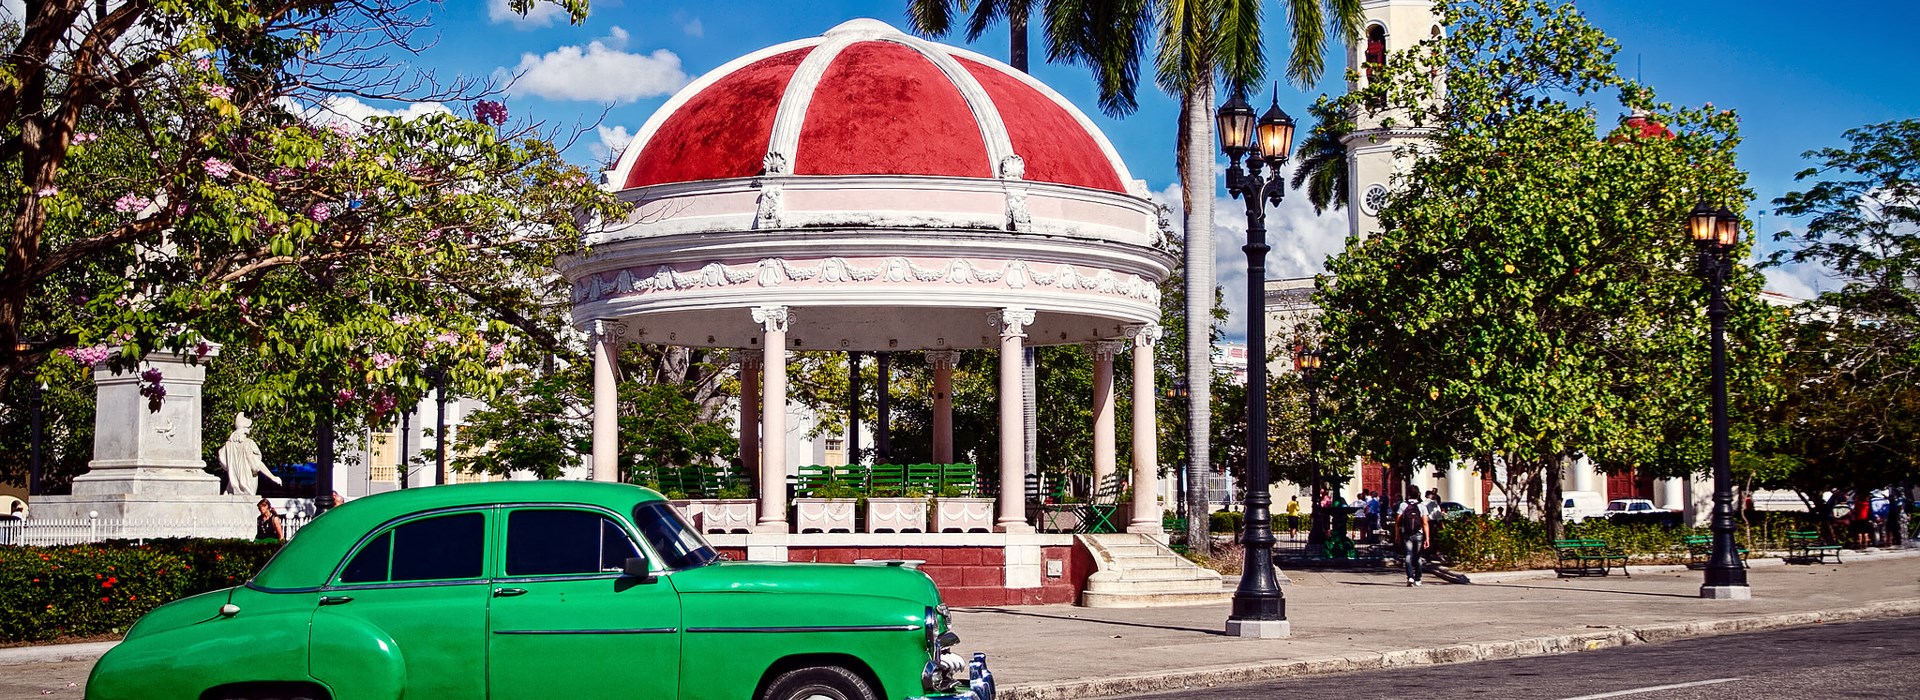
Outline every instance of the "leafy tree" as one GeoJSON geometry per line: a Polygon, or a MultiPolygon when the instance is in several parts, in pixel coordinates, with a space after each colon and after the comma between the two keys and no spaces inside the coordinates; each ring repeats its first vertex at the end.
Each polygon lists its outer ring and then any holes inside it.
{"type": "MultiPolygon", "coordinates": [[[[1558,478],[1565,462],[1584,454],[1614,468],[1691,469],[1685,447],[1707,440],[1706,326],[1693,246],[1684,229],[1685,214],[1700,201],[1736,203],[1744,198],[1744,175],[1732,165],[1737,123],[1731,112],[1670,107],[1614,72],[1615,43],[1567,6],[1536,0],[1453,2],[1444,9],[1451,35],[1393,57],[1366,90],[1343,99],[1348,109],[1377,109],[1434,129],[1430,155],[1416,158],[1381,212],[1381,234],[1354,242],[1328,265],[1333,279],[1318,292],[1329,349],[1326,371],[1338,412],[1328,418],[1351,451],[1380,458],[1402,475],[1472,456],[1498,454],[1509,467],[1509,493],[1525,491],[1544,507],[1550,532],[1559,526],[1558,478]],[[1626,122],[1601,139],[1592,111],[1569,99],[1608,92],[1661,128],[1626,122]],[[1446,75],[1444,100],[1436,93],[1435,75],[1446,75]]],[[[1775,352],[1774,315],[1758,299],[1760,275],[1738,264],[1729,283],[1732,386],[1741,397],[1763,397],[1775,352]]]]}
{"type": "Polygon", "coordinates": [[[1772,256],[1769,264],[1808,263],[1823,266],[1843,283],[1840,289],[1824,293],[1800,308],[1787,373],[1788,399],[1775,415],[1777,428],[1786,434],[1775,455],[1802,465],[1783,480],[1815,502],[1825,493],[1841,490],[1860,491],[1891,484],[1911,484],[1920,474],[1920,380],[1920,230],[1920,120],[1908,119],[1863,126],[1844,133],[1848,147],[1816,149],[1804,155],[1816,164],[1796,176],[1809,187],[1775,199],[1776,212],[1787,217],[1810,217],[1803,231],[1781,231],[1775,237],[1795,245],[1772,256]]]}

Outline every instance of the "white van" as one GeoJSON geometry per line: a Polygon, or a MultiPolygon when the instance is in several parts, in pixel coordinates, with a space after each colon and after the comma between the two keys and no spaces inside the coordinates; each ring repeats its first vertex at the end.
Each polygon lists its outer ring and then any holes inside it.
{"type": "Polygon", "coordinates": [[[1607,500],[1600,493],[1589,491],[1563,491],[1562,519],[1578,522],[1593,518],[1605,516],[1607,500]]]}

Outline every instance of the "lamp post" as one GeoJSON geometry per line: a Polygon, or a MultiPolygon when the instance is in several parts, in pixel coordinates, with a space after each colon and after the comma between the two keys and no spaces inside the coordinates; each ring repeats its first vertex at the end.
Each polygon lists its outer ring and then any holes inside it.
{"type": "Polygon", "coordinates": [[[1242,538],[1245,554],[1242,579],[1235,592],[1225,632],[1230,635],[1267,638],[1288,636],[1290,629],[1285,613],[1285,602],[1274,574],[1272,552],[1275,541],[1271,526],[1268,462],[1266,342],[1264,304],[1264,261],[1268,251],[1264,221],[1266,204],[1278,205],[1284,194],[1284,178],[1278,170],[1290,154],[1294,123],[1277,105],[1277,93],[1272,107],[1257,118],[1243,96],[1237,93],[1215,114],[1222,149],[1231,161],[1225,183],[1230,194],[1245,201],[1247,212],[1247,242],[1243,249],[1247,256],[1247,340],[1250,350],[1247,375],[1247,492],[1242,538]],[[1272,169],[1272,175],[1262,175],[1263,165],[1272,169]],[[1245,156],[1247,169],[1240,168],[1245,156]]]}
{"type": "MultiPolygon", "coordinates": [[[[1188,456],[1186,447],[1188,442],[1185,438],[1187,431],[1187,414],[1183,411],[1176,411],[1179,426],[1177,435],[1181,436],[1181,456],[1175,478],[1176,504],[1176,518],[1184,520],[1188,517],[1186,498],[1188,486],[1187,481],[1187,473],[1188,456]]],[[[1172,379],[1172,386],[1165,391],[1166,398],[1175,405],[1183,405],[1185,400],[1189,395],[1189,384],[1185,375],[1172,379]]]]}
{"type": "Polygon", "coordinates": [[[1730,470],[1729,423],[1727,408],[1725,331],[1728,308],[1725,296],[1725,285],[1732,268],[1731,254],[1740,238],[1740,222],[1732,212],[1724,207],[1714,209],[1703,203],[1691,210],[1688,219],[1689,231],[1699,250],[1698,272],[1706,283],[1710,297],[1707,312],[1711,326],[1711,369],[1713,464],[1713,508],[1710,530],[1712,534],[1712,551],[1705,568],[1705,581],[1699,592],[1702,598],[1743,600],[1752,598],[1745,570],[1738,557],[1734,537],[1732,483],[1730,470]]]}
{"type": "Polygon", "coordinates": [[[1310,556],[1322,550],[1330,513],[1320,507],[1325,491],[1325,479],[1322,466],[1319,461],[1321,451],[1320,436],[1317,430],[1318,407],[1317,403],[1318,375],[1322,360],[1321,351],[1302,349],[1294,357],[1294,366],[1307,391],[1308,415],[1309,457],[1312,467],[1310,526],[1306,550],[1310,556]]]}

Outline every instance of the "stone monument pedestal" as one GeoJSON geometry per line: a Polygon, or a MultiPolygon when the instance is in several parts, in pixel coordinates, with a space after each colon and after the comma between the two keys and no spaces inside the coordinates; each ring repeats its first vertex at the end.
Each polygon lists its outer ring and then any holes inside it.
{"type": "Polygon", "coordinates": [[[89,472],[74,479],[71,496],[39,496],[31,504],[34,519],[92,522],[102,538],[204,537],[217,538],[252,538],[255,527],[257,497],[221,494],[221,479],[205,472],[202,458],[201,389],[205,380],[205,366],[189,364],[185,356],[157,351],[149,355],[135,371],[115,374],[104,363],[93,366],[97,394],[94,455],[89,472]],[[140,394],[141,371],[159,369],[167,392],[155,411],[147,397],[140,394]]]}

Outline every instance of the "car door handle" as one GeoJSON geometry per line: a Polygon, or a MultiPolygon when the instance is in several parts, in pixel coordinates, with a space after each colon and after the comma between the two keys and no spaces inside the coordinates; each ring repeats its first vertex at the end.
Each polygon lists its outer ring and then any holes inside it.
{"type": "Polygon", "coordinates": [[[509,587],[507,588],[495,588],[493,595],[496,597],[512,597],[526,594],[527,590],[523,588],[515,588],[509,587]]]}
{"type": "Polygon", "coordinates": [[[350,596],[341,595],[339,596],[330,596],[322,596],[319,601],[320,605],[335,605],[349,603],[354,599],[350,596]]]}

